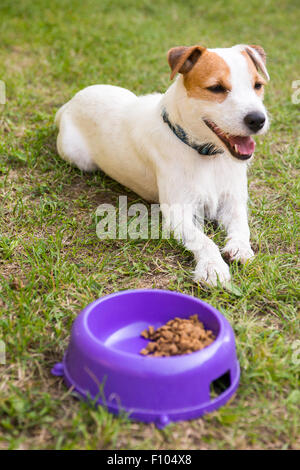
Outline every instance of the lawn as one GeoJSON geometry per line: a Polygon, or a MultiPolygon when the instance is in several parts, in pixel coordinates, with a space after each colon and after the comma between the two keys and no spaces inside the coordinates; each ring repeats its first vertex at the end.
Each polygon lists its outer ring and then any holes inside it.
{"type": "MultiPolygon", "coordinates": [[[[299,237],[299,152],[297,129],[299,125],[299,105],[292,103],[292,82],[300,78],[298,50],[300,14],[297,0],[264,1],[156,0],[86,0],[18,1],[2,0],[0,7],[0,78],[6,85],[6,105],[0,105],[0,218],[0,339],[6,344],[6,365],[0,365],[0,449],[173,449],[300,449],[299,377],[300,354],[298,301],[299,297],[298,243],[299,237]],[[231,269],[234,285],[232,290],[200,287],[192,282],[193,256],[172,240],[130,240],[102,241],[97,238],[95,212],[101,202],[117,203],[119,195],[126,194],[130,202],[142,202],[139,198],[100,172],[86,175],[58,158],[55,147],[56,131],[53,121],[56,110],[78,90],[95,83],[108,83],[128,88],[139,94],[165,90],[170,85],[166,52],[171,46],[197,44],[225,47],[238,43],[261,44],[268,54],[268,68],[271,78],[266,93],[266,103],[271,119],[271,127],[267,136],[259,138],[254,162],[249,171],[249,204],[252,245],[256,253],[255,261],[243,267],[233,265],[231,269]],[[103,409],[96,410],[74,399],[59,379],[50,375],[51,367],[60,360],[67,345],[72,323],[82,308],[103,294],[128,288],[154,287],[175,290],[196,296],[214,305],[228,318],[234,328],[242,374],[238,392],[226,406],[202,419],[171,425],[160,432],[153,426],[113,417],[103,409]]],[[[209,225],[207,231],[219,244],[224,242],[224,232],[209,225]]]]}

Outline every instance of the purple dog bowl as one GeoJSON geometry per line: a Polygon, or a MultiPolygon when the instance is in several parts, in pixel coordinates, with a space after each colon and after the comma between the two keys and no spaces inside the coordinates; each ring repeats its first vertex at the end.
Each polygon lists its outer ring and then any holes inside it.
{"type": "Polygon", "coordinates": [[[130,418],[146,422],[155,422],[158,427],[162,427],[170,422],[198,417],[223,405],[233,394],[238,386],[240,371],[235,349],[235,343],[233,331],[228,321],[213,307],[194,297],[170,291],[147,289],[143,290],[128,290],[105,296],[88,305],[79,315],[73,325],[69,346],[62,363],[56,364],[52,370],[53,375],[62,375],[68,387],[72,387],[81,397],[94,399],[97,404],[106,406],[112,413],[118,413],[122,410],[127,412],[130,418]],[[200,351],[179,356],[165,357],[143,356],[139,354],[149,341],[140,336],[142,331],[152,324],[156,329],[175,317],[187,318],[196,313],[207,329],[211,329],[217,337],[212,344],[200,351]],[[223,387],[221,393],[212,392],[221,383],[223,387]]]}

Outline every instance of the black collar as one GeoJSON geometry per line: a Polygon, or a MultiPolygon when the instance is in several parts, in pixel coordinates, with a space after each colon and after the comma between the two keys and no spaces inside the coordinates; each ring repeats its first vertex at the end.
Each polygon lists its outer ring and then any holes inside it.
{"type": "Polygon", "coordinates": [[[201,155],[214,155],[223,153],[225,151],[221,148],[217,148],[213,143],[207,143],[199,144],[195,142],[190,139],[187,133],[181,126],[177,124],[173,124],[170,122],[168,114],[164,107],[162,110],[162,116],[163,120],[169,127],[176,136],[184,143],[195,150],[201,155]]]}

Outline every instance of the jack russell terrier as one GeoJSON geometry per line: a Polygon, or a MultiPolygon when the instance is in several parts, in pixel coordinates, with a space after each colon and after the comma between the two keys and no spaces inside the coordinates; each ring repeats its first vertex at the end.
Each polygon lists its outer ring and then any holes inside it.
{"type": "Polygon", "coordinates": [[[60,156],[85,171],[101,170],[148,201],[159,201],[165,222],[187,249],[193,252],[197,263],[194,273],[195,280],[217,285],[218,281],[225,285],[230,279],[230,271],[215,243],[205,235],[197,214],[202,208],[202,215],[221,224],[227,232],[227,242],[222,251],[225,258],[244,263],[254,255],[250,245],[250,238],[247,216],[247,167],[256,146],[251,134],[263,134],[268,128],[268,117],[263,102],[264,86],[269,77],[266,67],[266,54],[261,46],[237,45],[230,48],[208,49],[199,45],[189,47],[174,47],[167,54],[172,79],[179,74],[165,94],[152,94],[138,97],[128,90],[116,86],[102,85],[90,86],[79,92],[57,112],[56,123],[59,128],[57,147],[60,156]]]}

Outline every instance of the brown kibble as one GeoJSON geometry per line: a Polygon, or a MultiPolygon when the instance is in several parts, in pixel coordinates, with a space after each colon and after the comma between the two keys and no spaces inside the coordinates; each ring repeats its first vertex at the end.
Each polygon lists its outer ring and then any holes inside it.
{"type": "Polygon", "coordinates": [[[149,353],[150,352],[146,349],[142,349],[140,352],[140,354],[144,355],[148,355],[149,353]]]}
{"type": "Polygon", "coordinates": [[[146,349],[150,352],[152,352],[157,348],[157,344],[153,342],[149,342],[149,344],[148,344],[146,349]]]}
{"type": "Polygon", "coordinates": [[[174,344],[173,343],[170,347],[170,354],[172,355],[176,355],[178,352],[178,347],[174,344]]]}
{"type": "Polygon", "coordinates": [[[205,330],[203,323],[199,321],[198,315],[191,315],[188,319],[176,317],[176,318],[167,322],[166,324],[155,330],[153,326],[150,326],[140,334],[141,336],[150,340],[146,347],[139,352],[143,355],[150,355],[154,357],[164,357],[185,354],[190,354],[193,352],[201,350],[211,344],[215,339],[213,332],[210,330],[205,330]]]}
{"type": "Polygon", "coordinates": [[[150,337],[154,334],[155,330],[153,326],[149,326],[148,328],[149,332],[149,335],[150,337]]]}
{"type": "Polygon", "coordinates": [[[167,340],[171,340],[173,336],[171,331],[167,330],[166,329],[163,333],[163,337],[167,340]]]}
{"type": "Polygon", "coordinates": [[[141,334],[141,336],[147,339],[149,338],[149,332],[146,328],[141,334]]]}
{"type": "Polygon", "coordinates": [[[180,343],[180,347],[183,349],[188,349],[190,346],[190,342],[187,340],[184,341],[183,339],[180,343]]]}

